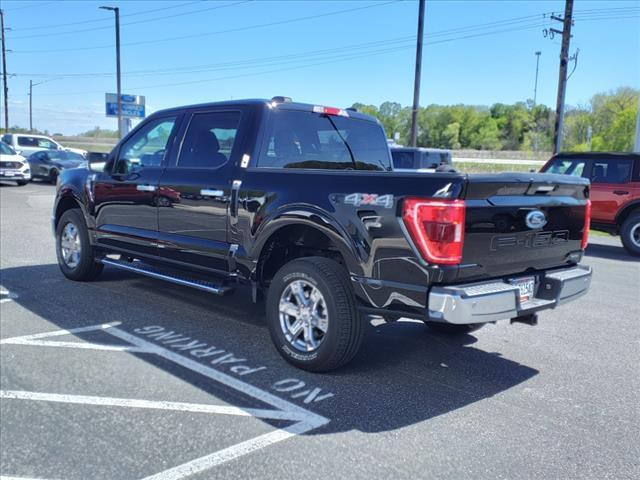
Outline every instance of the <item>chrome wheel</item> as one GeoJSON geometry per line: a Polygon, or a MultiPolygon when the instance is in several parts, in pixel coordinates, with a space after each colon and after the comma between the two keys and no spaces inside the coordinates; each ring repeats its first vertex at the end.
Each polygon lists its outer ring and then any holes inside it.
{"type": "Polygon", "coordinates": [[[295,349],[305,352],[310,352],[315,350],[322,344],[328,329],[329,318],[324,297],[318,288],[304,280],[294,280],[284,289],[279,302],[279,314],[281,330],[287,340],[295,349]]]}
{"type": "Polygon", "coordinates": [[[69,222],[64,227],[61,232],[60,241],[60,250],[62,259],[66,266],[72,269],[77,267],[80,261],[81,251],[81,247],[79,231],[73,223],[69,222]]]}
{"type": "Polygon", "coordinates": [[[640,223],[636,223],[631,229],[630,234],[630,238],[632,242],[636,247],[640,248],[640,223]]]}

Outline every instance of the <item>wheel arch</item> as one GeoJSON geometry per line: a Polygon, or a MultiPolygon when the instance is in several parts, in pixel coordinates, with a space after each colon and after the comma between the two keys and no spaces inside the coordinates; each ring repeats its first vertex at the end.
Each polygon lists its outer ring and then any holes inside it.
{"type": "Polygon", "coordinates": [[[261,240],[254,245],[252,258],[257,259],[253,275],[253,279],[263,286],[268,283],[278,269],[290,260],[310,256],[324,256],[335,260],[344,266],[348,273],[358,274],[361,270],[355,245],[351,242],[335,221],[328,216],[315,212],[307,212],[303,216],[301,211],[296,211],[283,214],[269,222],[267,226],[257,236],[261,240]]]}
{"type": "Polygon", "coordinates": [[[80,209],[87,224],[88,227],[89,225],[87,212],[80,198],[75,191],[70,188],[62,188],[54,205],[53,224],[54,232],[57,227],[59,220],[66,211],[76,208],[80,209]]]}
{"type": "Polygon", "coordinates": [[[628,217],[631,213],[635,211],[640,212],[640,199],[632,201],[628,204],[623,207],[616,217],[616,223],[619,229],[628,217]]]}

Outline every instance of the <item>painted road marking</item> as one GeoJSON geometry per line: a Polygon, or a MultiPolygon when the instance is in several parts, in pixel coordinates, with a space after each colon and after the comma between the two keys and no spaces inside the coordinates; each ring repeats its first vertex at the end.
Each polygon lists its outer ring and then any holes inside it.
{"type": "Polygon", "coordinates": [[[18,295],[5,289],[1,287],[0,288],[0,304],[10,302],[19,297],[18,296],[18,295]]]}
{"type": "MultiPolygon", "coordinates": [[[[0,398],[65,403],[185,411],[194,411],[217,414],[249,416],[262,419],[275,419],[295,422],[290,425],[239,443],[147,477],[145,480],[177,480],[206,470],[291,437],[305,433],[327,424],[330,420],[215,368],[205,365],[162,346],[150,342],[118,328],[120,321],[66,330],[60,330],[16,337],[0,340],[0,344],[43,346],[137,352],[156,355],[202,375],[263,403],[270,405],[274,409],[263,409],[176,402],[152,401],[148,400],[45,393],[40,392],[8,391],[0,391],[0,398]],[[52,341],[47,339],[67,335],[91,331],[103,331],[130,344],[130,346],[114,346],[95,343],[83,343],[52,341]]],[[[239,374],[237,365],[229,369],[239,374]]]]}

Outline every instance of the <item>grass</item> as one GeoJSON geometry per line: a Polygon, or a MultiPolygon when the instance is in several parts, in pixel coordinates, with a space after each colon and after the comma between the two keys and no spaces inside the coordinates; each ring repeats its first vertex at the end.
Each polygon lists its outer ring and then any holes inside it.
{"type": "Polygon", "coordinates": [[[466,173],[489,173],[512,172],[528,172],[533,168],[536,172],[539,168],[537,165],[509,164],[492,163],[489,161],[485,163],[476,163],[460,162],[454,161],[454,167],[459,171],[466,173]]]}

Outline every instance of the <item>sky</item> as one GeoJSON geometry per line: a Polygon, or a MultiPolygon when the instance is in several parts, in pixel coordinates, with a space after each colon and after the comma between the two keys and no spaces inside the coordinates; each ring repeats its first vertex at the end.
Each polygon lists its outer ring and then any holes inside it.
{"type": "MultiPolygon", "coordinates": [[[[104,0],[52,1],[1,0],[5,16],[10,125],[29,126],[29,81],[33,80],[33,127],[53,133],[76,134],[95,127],[116,129],[116,120],[105,116],[105,93],[116,91],[114,13],[97,8],[104,4],[121,8],[122,92],[146,97],[147,113],[172,106],[231,99],[288,96],[300,102],[345,107],[357,102],[378,105],[387,100],[407,105],[412,104],[418,12],[418,1],[359,0],[355,1],[270,1],[266,0],[172,1],[104,0]]],[[[512,103],[533,98],[536,66],[536,51],[541,51],[536,102],[555,107],[561,37],[545,38],[544,29],[562,29],[562,24],[550,19],[552,12],[562,17],[565,0],[513,1],[427,1],[420,104],[455,104],[490,105],[497,102],[512,103]]],[[[593,94],[625,86],[640,88],[640,0],[575,0],[570,53],[579,52],[576,68],[568,82],[566,101],[569,105],[587,104],[593,94]]]]}

